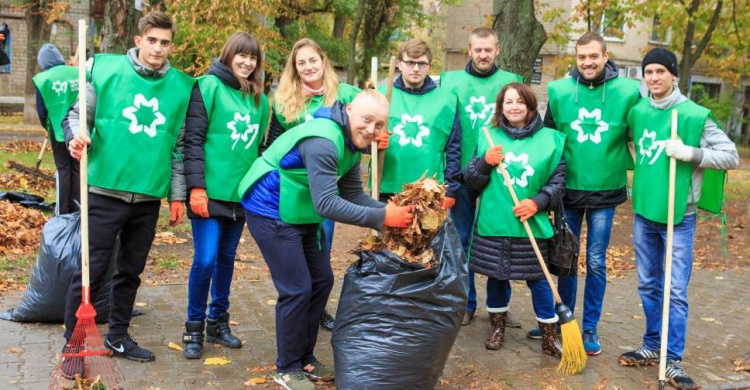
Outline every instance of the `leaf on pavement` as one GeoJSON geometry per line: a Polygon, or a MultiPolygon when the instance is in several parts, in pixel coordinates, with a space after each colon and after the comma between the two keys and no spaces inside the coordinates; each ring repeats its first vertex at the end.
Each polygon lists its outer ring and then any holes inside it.
{"type": "Polygon", "coordinates": [[[184,348],[178,344],[177,344],[173,342],[169,342],[168,345],[169,348],[175,350],[180,351],[184,351],[184,348]]]}
{"type": "Polygon", "coordinates": [[[214,357],[205,359],[203,364],[206,365],[225,365],[231,363],[231,360],[228,359],[223,357],[214,357]]]}
{"type": "Polygon", "coordinates": [[[244,383],[245,386],[253,386],[267,383],[267,379],[263,377],[253,377],[244,383]]]}

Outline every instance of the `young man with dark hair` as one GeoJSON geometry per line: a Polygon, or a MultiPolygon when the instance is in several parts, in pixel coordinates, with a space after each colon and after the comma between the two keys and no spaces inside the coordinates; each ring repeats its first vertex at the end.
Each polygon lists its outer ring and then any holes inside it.
{"type": "Polygon", "coordinates": [[[628,113],[627,122],[632,132],[636,154],[632,195],[634,213],[633,239],[638,277],[638,291],[642,301],[646,324],[642,347],[618,356],[618,362],[625,367],[656,364],[660,358],[664,279],[668,277],[671,281],[667,349],[666,377],[677,389],[696,389],[701,388],[685,372],[682,362],[688,319],[687,290],[692,270],[694,238],[696,226],[696,211],[699,199],[708,191],[722,190],[717,188],[702,188],[704,169],[727,170],[739,167],[739,158],[735,145],[720,128],[710,110],[691,101],[681,93],[677,85],[678,63],[675,54],[663,48],[654,48],[646,54],[642,62],[644,79],[651,95],[649,99],[643,99],[628,113]],[[676,171],[674,201],[672,264],[671,275],[665,275],[664,264],[667,236],[670,158],[676,159],[676,171]],[[677,139],[671,139],[672,110],[678,112],[677,139]]]}
{"type": "MultiPolygon", "coordinates": [[[[154,361],[155,357],[152,352],[138,345],[128,333],[134,302],[155,232],[162,197],[170,197],[171,221],[173,225],[180,223],[184,212],[185,186],[182,158],[182,144],[185,116],[194,79],[171,66],[167,59],[173,47],[174,25],[165,14],[155,11],[144,16],[139,23],[140,34],[134,37],[135,46],[125,55],[96,55],[91,64],[90,81],[87,85],[87,118],[80,118],[78,102],[72,106],[62,124],[72,158],[80,159],[84,146],[89,145],[88,179],[89,183],[90,262],[91,296],[97,295],[112,261],[115,267],[110,301],[109,331],[103,342],[115,355],[142,362],[154,361]],[[117,236],[120,240],[117,258],[112,259],[117,236]]],[[[76,311],[81,301],[81,270],[73,276],[67,298],[64,335],[69,341],[76,324],[76,311]]],[[[63,372],[75,376],[81,358],[73,358],[63,362],[63,372]]]]}
{"type": "MultiPolygon", "coordinates": [[[[573,232],[580,237],[584,218],[588,229],[586,251],[586,278],[583,309],[583,331],[584,347],[588,355],[598,355],[602,353],[597,326],[601,316],[606,284],[606,252],[609,244],[615,208],[627,200],[627,162],[630,158],[627,146],[627,114],[640,98],[639,85],[637,81],[619,77],[618,67],[609,57],[604,39],[597,33],[590,32],[581,36],[576,44],[576,66],[568,77],[548,84],[549,102],[545,117],[545,127],[557,129],[567,135],[564,155],[567,165],[566,190],[563,202],[567,221],[573,232]]],[[[559,277],[558,289],[564,304],[575,310],[578,275],[559,277]]],[[[530,339],[539,337],[536,329],[529,332],[530,339]]]]}
{"type": "Polygon", "coordinates": [[[71,157],[66,146],[61,122],[72,104],[76,101],[79,92],[78,83],[78,71],[76,67],[66,65],[63,56],[54,45],[48,43],[43,45],[37,57],[38,63],[42,72],[34,76],[33,81],[35,86],[37,111],[41,124],[47,129],[57,171],[57,215],[72,213],[79,209],[76,204],[79,200],[79,163],[71,157]]]}
{"type": "MultiPolygon", "coordinates": [[[[438,182],[447,184],[446,199],[443,204],[444,208],[449,209],[454,205],[461,179],[460,150],[461,146],[460,133],[460,122],[454,121],[456,109],[455,95],[444,89],[439,89],[433,80],[428,76],[432,58],[432,53],[428,44],[423,39],[411,39],[403,44],[399,50],[397,63],[401,74],[394,82],[389,115],[389,127],[394,132],[390,137],[394,142],[389,142],[387,133],[382,131],[386,143],[379,146],[386,146],[381,186],[380,201],[387,201],[393,194],[401,191],[403,185],[417,180],[426,173],[431,177],[436,173],[438,182]]],[[[381,86],[380,91],[385,94],[387,87],[381,86]]]]}
{"type": "MultiPolygon", "coordinates": [[[[461,126],[461,170],[464,171],[475,151],[482,127],[491,127],[491,120],[495,111],[495,99],[505,85],[515,81],[524,82],[521,76],[500,69],[495,65],[500,49],[496,33],[488,27],[478,27],[471,32],[468,45],[469,60],[464,70],[447,72],[441,74],[441,88],[453,93],[457,96],[456,122],[461,126]]],[[[468,252],[469,245],[476,208],[478,192],[464,183],[458,188],[454,206],[451,210],[451,216],[459,233],[464,251],[468,252]]],[[[462,324],[467,326],[473,318],[477,307],[474,273],[469,270],[469,298],[462,324]]],[[[509,312],[506,316],[506,326],[520,329],[520,324],[510,318],[509,312]]]]}

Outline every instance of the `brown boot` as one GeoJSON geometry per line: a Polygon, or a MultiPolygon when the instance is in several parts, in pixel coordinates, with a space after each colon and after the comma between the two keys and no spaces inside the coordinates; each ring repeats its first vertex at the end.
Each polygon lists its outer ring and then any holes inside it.
{"type": "Polygon", "coordinates": [[[538,322],[539,328],[541,332],[542,338],[542,350],[544,354],[558,358],[561,358],[562,354],[561,344],[558,339],[557,334],[557,325],[553,323],[550,324],[538,322]]]}
{"type": "Polygon", "coordinates": [[[506,320],[507,312],[500,313],[490,313],[491,332],[485,342],[485,349],[496,350],[500,349],[503,343],[506,324],[506,320]]]}

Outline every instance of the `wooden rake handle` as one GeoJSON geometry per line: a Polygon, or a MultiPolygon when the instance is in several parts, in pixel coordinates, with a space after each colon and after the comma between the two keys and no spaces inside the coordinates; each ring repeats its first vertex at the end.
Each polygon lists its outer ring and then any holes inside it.
{"type": "MultiPolygon", "coordinates": [[[[80,204],[81,234],[81,263],[82,271],[83,301],[86,305],[90,302],[89,281],[89,229],[88,206],[88,188],[87,165],[88,160],[87,147],[84,145],[81,156],[80,163],[80,204]]],[[[79,104],[79,118],[81,118],[79,129],[79,134],[85,137],[87,133],[87,104],[86,71],[86,34],[87,28],[85,20],[79,20],[78,32],[79,36],[78,49],[78,58],[79,104]]]]}
{"type": "MultiPolygon", "coordinates": [[[[396,56],[391,56],[389,64],[388,81],[387,80],[386,98],[390,106],[392,96],[395,71],[396,63],[396,56]]],[[[379,188],[382,181],[385,154],[386,150],[381,150],[383,151],[379,151],[377,161],[378,168],[377,169],[377,187],[379,188]]],[[[389,109],[389,119],[390,117],[390,107],[389,109]]]]}
{"type": "MultiPolygon", "coordinates": [[[[543,257],[539,249],[528,222],[524,220],[523,225],[529,238],[543,272],[550,286],[556,303],[562,303],[562,300],[557,290],[557,288],[550,274],[543,257]]],[[[514,190],[512,182],[502,162],[497,166],[503,178],[504,182],[510,193],[516,207],[519,203],[518,198],[514,190]]],[[[488,131],[487,127],[483,127],[483,132],[490,146],[494,147],[495,145],[488,131]]]]}

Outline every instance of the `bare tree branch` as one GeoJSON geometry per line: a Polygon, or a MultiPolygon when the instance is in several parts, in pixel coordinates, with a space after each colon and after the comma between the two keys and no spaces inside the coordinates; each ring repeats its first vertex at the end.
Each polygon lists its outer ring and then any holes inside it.
{"type": "Polygon", "coordinates": [[[700,40],[694,53],[691,60],[691,65],[694,65],[695,63],[700,57],[708,44],[717,25],[722,8],[723,4],[723,0],[718,0],[708,28],[702,39],[700,40]]]}

